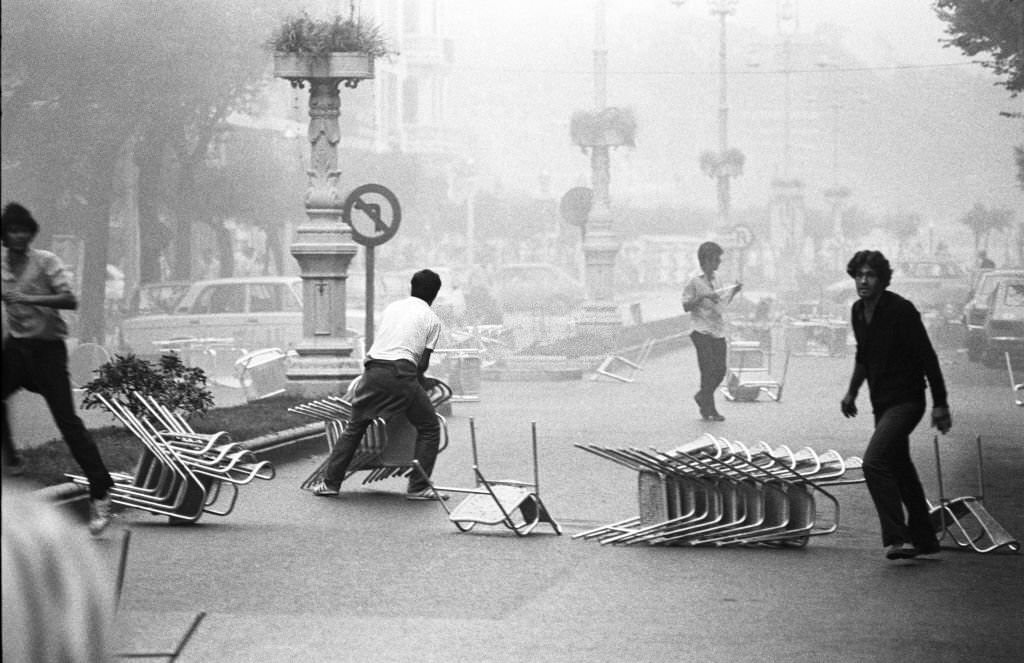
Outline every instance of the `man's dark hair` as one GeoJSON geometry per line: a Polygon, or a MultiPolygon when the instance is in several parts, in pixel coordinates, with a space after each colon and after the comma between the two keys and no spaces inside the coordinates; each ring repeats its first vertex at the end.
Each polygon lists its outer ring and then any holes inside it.
{"type": "Polygon", "coordinates": [[[441,279],[439,275],[428,268],[415,272],[411,279],[411,295],[432,304],[438,293],[441,287],[441,279]]]}
{"type": "Polygon", "coordinates": [[[32,216],[28,209],[16,202],[11,202],[4,207],[0,218],[0,222],[4,234],[16,228],[25,229],[29,230],[34,238],[39,233],[39,224],[32,216]]]}
{"type": "Polygon", "coordinates": [[[847,266],[847,274],[855,279],[858,271],[865,265],[874,270],[883,286],[888,287],[891,281],[892,275],[892,269],[888,260],[880,251],[874,250],[861,250],[854,254],[847,266]]]}
{"type": "Polygon", "coordinates": [[[716,242],[708,241],[701,244],[698,248],[697,254],[699,263],[702,268],[705,265],[707,261],[716,256],[720,256],[724,253],[724,249],[716,242]]]}

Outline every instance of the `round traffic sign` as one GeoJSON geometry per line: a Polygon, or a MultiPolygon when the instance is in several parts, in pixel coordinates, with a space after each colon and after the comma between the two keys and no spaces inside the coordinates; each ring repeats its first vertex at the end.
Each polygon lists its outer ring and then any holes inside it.
{"type": "Polygon", "coordinates": [[[592,205],[593,199],[593,193],[592,189],[585,187],[574,187],[566,192],[563,196],[560,202],[559,210],[562,217],[568,224],[579,226],[584,226],[587,222],[592,205]]]}
{"type": "Polygon", "coordinates": [[[351,227],[354,241],[365,246],[377,246],[387,241],[395,235],[400,225],[401,211],[399,201],[393,192],[384,186],[376,184],[364,184],[354,189],[345,199],[342,209],[342,220],[351,227]]]}

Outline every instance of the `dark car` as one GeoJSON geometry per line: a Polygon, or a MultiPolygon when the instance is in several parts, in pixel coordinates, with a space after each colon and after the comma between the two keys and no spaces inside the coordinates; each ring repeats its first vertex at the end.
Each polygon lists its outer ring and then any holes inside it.
{"type": "Polygon", "coordinates": [[[1014,357],[1024,357],[1024,277],[1019,278],[1003,280],[995,288],[988,299],[988,313],[984,326],[984,341],[983,360],[987,366],[1000,366],[1005,352],[1014,357]]]}
{"type": "Polygon", "coordinates": [[[1017,280],[1024,279],[1024,270],[1016,269],[1001,269],[997,270],[984,270],[977,273],[969,300],[963,310],[962,320],[965,328],[965,342],[968,358],[972,361],[980,361],[985,347],[985,324],[989,308],[989,300],[993,292],[1000,283],[1008,280],[1017,280]]]}

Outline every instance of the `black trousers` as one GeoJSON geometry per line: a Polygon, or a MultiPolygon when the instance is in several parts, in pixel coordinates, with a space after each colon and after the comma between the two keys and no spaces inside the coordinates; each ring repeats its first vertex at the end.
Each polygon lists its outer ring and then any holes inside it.
{"type": "Polygon", "coordinates": [[[700,388],[696,396],[701,415],[713,414],[717,412],[714,399],[715,391],[722,382],[726,374],[727,352],[726,338],[712,336],[694,330],[691,334],[691,339],[697,354],[698,364],[701,375],[700,388]]]}
{"type": "MultiPolygon", "coordinates": [[[[410,362],[369,360],[366,364],[364,373],[355,391],[352,418],[332,452],[325,468],[324,482],[331,487],[339,486],[345,477],[350,464],[367,428],[376,417],[387,419],[397,413],[404,413],[417,431],[414,455],[428,477],[432,474],[440,443],[440,426],[432,403],[418,380],[416,368],[410,362]]],[[[408,492],[418,492],[428,488],[428,484],[417,472],[409,476],[408,492]]]]}
{"type": "Polygon", "coordinates": [[[21,388],[40,394],[45,400],[53,418],[72,455],[88,479],[91,499],[103,498],[114,483],[101,457],[99,450],[77,413],[72,396],[72,389],[67,368],[68,362],[67,348],[63,340],[20,339],[8,337],[5,341],[3,350],[2,389],[2,449],[5,459],[9,462],[18,455],[11,436],[6,404],[8,397],[21,388]]]}
{"type": "Polygon", "coordinates": [[[863,458],[863,474],[880,520],[883,547],[904,543],[928,547],[936,542],[936,533],[931,523],[925,493],[910,455],[910,435],[925,414],[926,406],[924,400],[896,404],[874,413],[875,428],[863,458]]]}

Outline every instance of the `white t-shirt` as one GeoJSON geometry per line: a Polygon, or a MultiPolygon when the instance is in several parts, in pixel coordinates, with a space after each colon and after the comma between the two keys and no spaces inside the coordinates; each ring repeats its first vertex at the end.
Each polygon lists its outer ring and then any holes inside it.
{"type": "Polygon", "coordinates": [[[418,366],[424,349],[434,349],[440,337],[442,326],[440,319],[425,301],[416,297],[410,296],[387,305],[381,315],[380,324],[371,347],[367,354],[369,359],[394,361],[405,359],[418,366]]]}

